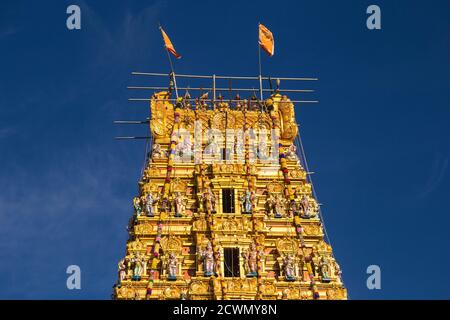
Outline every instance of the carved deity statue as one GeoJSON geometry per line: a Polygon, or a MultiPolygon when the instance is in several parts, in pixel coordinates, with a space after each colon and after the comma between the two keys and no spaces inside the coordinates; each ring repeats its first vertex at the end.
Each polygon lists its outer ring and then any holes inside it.
{"type": "Polygon", "coordinates": [[[168,276],[168,280],[176,280],[177,275],[178,263],[177,259],[174,253],[172,252],[170,252],[168,258],[167,268],[168,276]]]}
{"type": "Polygon", "coordinates": [[[293,254],[289,253],[284,257],[283,262],[283,264],[284,274],[286,278],[287,281],[291,281],[295,280],[295,266],[293,254]]]}
{"type": "Polygon", "coordinates": [[[165,157],[165,153],[164,152],[161,148],[161,145],[154,143],[152,149],[152,159],[160,159],[165,157]]]}
{"type": "Polygon", "coordinates": [[[134,262],[133,274],[133,278],[131,279],[139,281],[141,278],[141,277],[143,270],[143,261],[139,255],[140,254],[136,254],[132,260],[133,264],[134,262]]]}
{"type": "Polygon", "coordinates": [[[163,212],[168,214],[170,211],[170,203],[168,198],[164,197],[161,202],[161,212],[163,212]]]}
{"type": "Polygon", "coordinates": [[[253,210],[252,202],[254,198],[254,195],[248,188],[243,195],[242,195],[240,200],[241,202],[241,209],[242,213],[247,213],[251,214],[253,210]]]}
{"type": "Polygon", "coordinates": [[[184,215],[185,209],[185,205],[184,198],[181,194],[180,192],[177,192],[175,197],[174,200],[175,213],[175,217],[181,217],[184,215]]]}
{"type": "Polygon", "coordinates": [[[266,204],[265,203],[266,207],[267,213],[269,216],[273,216],[275,213],[276,200],[272,193],[269,193],[267,197],[266,204]]]}
{"type": "Polygon", "coordinates": [[[250,246],[246,251],[242,253],[242,255],[244,259],[244,268],[247,274],[247,277],[253,277],[257,275],[258,270],[257,265],[258,255],[259,253],[262,258],[263,252],[260,250],[258,250],[256,245],[253,241],[250,246]]]}
{"type": "Polygon", "coordinates": [[[204,208],[205,210],[213,213],[217,211],[215,209],[216,203],[216,201],[215,196],[211,189],[212,188],[208,188],[207,192],[204,193],[202,197],[204,208]]]}
{"type": "Polygon", "coordinates": [[[133,204],[136,215],[139,216],[142,214],[142,206],[140,197],[134,197],[133,200],[133,204]]]}
{"type": "Polygon", "coordinates": [[[327,257],[326,256],[322,256],[319,263],[319,271],[322,278],[322,281],[329,281],[330,279],[331,270],[329,262],[327,257]]]}
{"type": "Polygon", "coordinates": [[[285,202],[282,196],[280,195],[278,195],[275,199],[275,207],[274,205],[275,211],[275,216],[276,218],[280,218],[283,217],[285,210],[284,206],[284,202],[285,202]]]}
{"type": "Polygon", "coordinates": [[[295,200],[291,200],[289,203],[289,216],[292,217],[292,215],[297,215],[299,211],[298,205],[296,201],[295,200]]]}
{"type": "Polygon", "coordinates": [[[214,274],[215,264],[214,257],[214,253],[211,242],[209,240],[205,249],[206,250],[200,250],[200,256],[203,261],[204,267],[204,275],[206,276],[210,276],[214,274]]]}
{"type": "Polygon", "coordinates": [[[285,154],[287,159],[290,160],[298,161],[299,160],[297,154],[297,149],[295,145],[293,143],[288,149],[285,154]]]}
{"type": "Polygon", "coordinates": [[[146,212],[147,216],[152,217],[154,216],[156,210],[155,209],[155,205],[159,198],[155,197],[151,192],[147,195],[145,204],[146,210],[146,212]]]}
{"type": "Polygon", "coordinates": [[[127,269],[124,258],[123,259],[119,261],[118,265],[118,269],[120,282],[124,281],[126,277],[126,273],[127,269]]]}
{"type": "Polygon", "coordinates": [[[302,209],[302,217],[305,218],[310,218],[311,216],[310,211],[310,207],[309,198],[305,195],[303,195],[300,201],[300,205],[302,209]]]}

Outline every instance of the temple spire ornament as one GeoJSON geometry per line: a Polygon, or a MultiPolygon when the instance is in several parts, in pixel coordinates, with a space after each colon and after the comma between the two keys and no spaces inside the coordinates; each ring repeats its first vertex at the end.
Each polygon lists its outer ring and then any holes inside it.
{"type": "Polygon", "coordinates": [[[241,77],[182,75],[135,72],[136,77],[168,77],[167,90],[160,87],[135,87],[139,90],[157,90],[148,98],[130,98],[130,102],[149,103],[149,119],[138,122],[149,124],[147,156],[135,197],[130,205],[129,237],[124,255],[117,263],[118,278],[113,294],[114,299],[183,300],[244,300],[277,299],[298,300],[347,299],[347,293],[342,280],[342,272],[327,238],[319,204],[310,178],[297,123],[295,105],[316,103],[303,97],[313,89],[288,89],[289,94],[302,94],[297,100],[291,100],[283,91],[280,80],[311,85],[317,78],[241,77]],[[173,90],[176,78],[193,81],[210,80],[212,85],[205,87],[204,83],[178,89],[186,93],[179,97],[173,90]],[[254,81],[254,85],[261,83],[259,96],[253,88],[231,87],[231,83],[241,83],[241,80],[254,81]],[[276,79],[276,88],[272,88],[272,79],[276,79]],[[268,81],[270,88],[263,88],[268,81]]]}

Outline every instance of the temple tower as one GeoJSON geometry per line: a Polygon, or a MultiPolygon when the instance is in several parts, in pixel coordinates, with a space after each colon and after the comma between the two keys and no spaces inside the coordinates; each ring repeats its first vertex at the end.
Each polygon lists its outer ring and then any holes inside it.
{"type": "Polygon", "coordinates": [[[139,192],[133,200],[134,211],[129,223],[129,236],[124,257],[119,263],[119,278],[113,293],[114,299],[294,299],[347,299],[347,293],[341,278],[341,272],[330,246],[325,239],[320,207],[315,198],[300,146],[298,127],[295,117],[294,103],[278,89],[271,90],[267,99],[259,100],[255,96],[244,100],[237,96],[226,100],[220,96],[216,97],[215,82],[211,89],[213,97],[204,94],[193,100],[188,93],[176,99],[172,80],[168,90],[154,93],[149,100],[151,114],[149,125],[151,148],[139,186],[139,192]]]}

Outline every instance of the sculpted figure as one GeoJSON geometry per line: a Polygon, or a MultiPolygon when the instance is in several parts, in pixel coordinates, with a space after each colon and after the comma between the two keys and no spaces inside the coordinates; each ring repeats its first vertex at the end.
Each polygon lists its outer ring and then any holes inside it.
{"type": "Polygon", "coordinates": [[[162,150],[160,145],[155,143],[152,148],[152,159],[157,159],[164,158],[165,155],[163,150],[162,152],[162,150]]]}
{"type": "Polygon", "coordinates": [[[247,213],[251,214],[253,210],[252,205],[252,201],[254,197],[254,196],[250,190],[248,188],[245,193],[245,194],[242,195],[241,200],[241,207],[242,213],[247,213]]]}
{"type": "Polygon", "coordinates": [[[119,276],[120,282],[124,281],[126,277],[126,267],[125,260],[123,259],[119,261],[118,266],[119,276]]]}
{"type": "Polygon", "coordinates": [[[297,149],[295,145],[293,143],[288,149],[285,154],[287,159],[290,160],[298,161],[299,160],[297,154],[297,149]]]}
{"type": "Polygon", "coordinates": [[[204,207],[206,211],[209,211],[213,213],[216,212],[215,207],[216,203],[215,196],[211,190],[211,188],[208,188],[208,191],[203,194],[203,197],[204,207]]]}
{"type": "Polygon", "coordinates": [[[184,198],[181,194],[180,192],[177,192],[174,200],[175,212],[175,217],[181,217],[184,215],[185,209],[184,198]]]}
{"type": "Polygon", "coordinates": [[[142,260],[138,254],[136,254],[132,261],[134,263],[133,276],[133,280],[139,281],[141,278],[142,273],[143,269],[143,262],[142,260]]]}
{"type": "Polygon", "coordinates": [[[259,253],[262,257],[262,251],[258,251],[256,245],[253,241],[250,246],[242,255],[244,259],[244,268],[247,274],[247,277],[252,277],[256,276],[258,271],[257,268],[257,261],[258,255],[259,253]]]}
{"type": "Polygon", "coordinates": [[[281,195],[278,195],[275,199],[275,216],[276,218],[280,218],[283,217],[284,213],[284,201],[281,195]]]}
{"type": "Polygon", "coordinates": [[[164,212],[168,214],[170,211],[170,203],[169,201],[166,197],[162,199],[161,210],[163,212],[164,212]]]}
{"type": "Polygon", "coordinates": [[[295,266],[293,254],[289,253],[284,257],[283,261],[284,265],[283,266],[285,276],[287,281],[291,281],[295,280],[295,266]]]}
{"type": "Polygon", "coordinates": [[[268,194],[266,202],[266,206],[267,214],[272,217],[275,213],[276,200],[272,193],[268,194]]]}
{"type": "Polygon", "coordinates": [[[309,218],[311,217],[310,210],[309,198],[305,195],[303,195],[301,199],[301,205],[300,203],[302,210],[302,217],[305,218],[309,218]]]}
{"type": "Polygon", "coordinates": [[[138,197],[134,197],[133,200],[133,204],[135,212],[137,216],[140,216],[142,212],[141,199],[138,197]]]}
{"type": "Polygon", "coordinates": [[[209,240],[208,243],[205,249],[200,251],[200,257],[202,258],[204,266],[204,275],[206,276],[210,276],[214,274],[215,264],[214,258],[214,254],[211,242],[209,240]]]}
{"type": "Polygon", "coordinates": [[[176,280],[178,263],[177,259],[174,253],[172,252],[169,253],[167,269],[168,273],[168,280],[176,280]]]}
{"type": "Polygon", "coordinates": [[[145,206],[146,208],[146,212],[147,216],[152,217],[154,216],[156,210],[154,205],[155,205],[159,198],[155,197],[151,192],[147,195],[145,206]]]}
{"type": "Polygon", "coordinates": [[[322,256],[319,263],[319,268],[320,274],[322,278],[322,281],[329,281],[330,279],[331,270],[329,262],[327,257],[326,256],[322,256]]]}

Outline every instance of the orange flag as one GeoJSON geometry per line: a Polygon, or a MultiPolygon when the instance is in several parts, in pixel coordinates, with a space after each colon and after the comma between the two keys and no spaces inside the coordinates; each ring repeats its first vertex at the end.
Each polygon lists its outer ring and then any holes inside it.
{"type": "Polygon", "coordinates": [[[177,59],[181,58],[181,55],[178,54],[175,49],[172,43],[167,35],[164,30],[163,30],[161,26],[160,28],[162,35],[165,47],[168,51],[174,55],[177,59]]]}
{"type": "Polygon", "coordinates": [[[259,44],[264,51],[270,56],[274,56],[274,38],[272,32],[263,25],[259,23],[259,44]]]}

